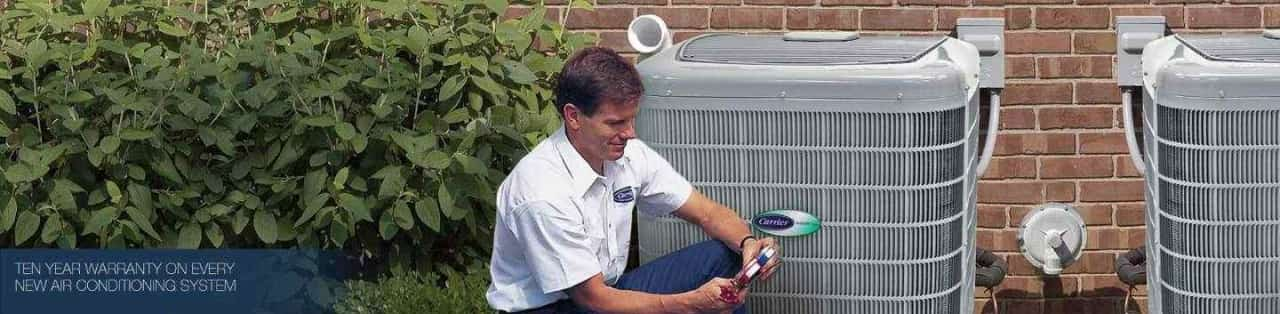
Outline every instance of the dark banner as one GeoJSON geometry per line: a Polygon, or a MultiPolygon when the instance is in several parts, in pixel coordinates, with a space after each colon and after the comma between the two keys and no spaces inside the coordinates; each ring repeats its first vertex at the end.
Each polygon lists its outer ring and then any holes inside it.
{"type": "Polygon", "coordinates": [[[339,265],[337,252],[302,250],[43,250],[2,249],[0,253],[0,291],[0,313],[88,313],[111,312],[146,313],[304,313],[329,312],[342,288],[342,281],[346,272],[339,265]]]}

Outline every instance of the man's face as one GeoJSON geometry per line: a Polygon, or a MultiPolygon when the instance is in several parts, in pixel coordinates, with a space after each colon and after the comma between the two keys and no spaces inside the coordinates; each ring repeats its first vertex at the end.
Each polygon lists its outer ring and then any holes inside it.
{"type": "Polygon", "coordinates": [[[637,101],[622,103],[602,103],[596,109],[594,115],[588,116],[576,108],[566,109],[567,124],[570,132],[574,132],[575,145],[589,162],[593,160],[610,161],[616,160],[622,157],[627,141],[636,137],[634,128],[639,106],[637,101]]]}

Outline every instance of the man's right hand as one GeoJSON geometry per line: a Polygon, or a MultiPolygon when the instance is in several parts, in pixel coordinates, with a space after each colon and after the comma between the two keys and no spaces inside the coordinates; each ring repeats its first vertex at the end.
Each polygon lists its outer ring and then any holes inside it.
{"type": "Polygon", "coordinates": [[[698,313],[718,313],[729,312],[740,305],[746,299],[747,289],[739,290],[734,285],[732,280],[724,278],[715,278],[696,289],[685,294],[685,304],[689,305],[690,309],[698,313]],[[729,291],[736,294],[736,300],[727,300],[722,297],[724,291],[729,291]]]}

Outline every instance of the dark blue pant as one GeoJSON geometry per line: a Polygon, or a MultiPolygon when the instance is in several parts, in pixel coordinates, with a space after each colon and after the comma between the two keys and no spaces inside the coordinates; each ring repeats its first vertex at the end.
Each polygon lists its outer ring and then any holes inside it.
{"type": "MultiPolygon", "coordinates": [[[[710,240],[692,245],[644,264],[621,276],[614,287],[620,289],[659,294],[674,294],[695,290],[715,277],[729,278],[737,274],[741,267],[741,256],[718,241],[710,240]]],[[[530,313],[589,313],[568,299],[548,306],[531,311],[530,313]]],[[[745,304],[735,309],[734,314],[746,314],[747,310],[745,304]]]]}

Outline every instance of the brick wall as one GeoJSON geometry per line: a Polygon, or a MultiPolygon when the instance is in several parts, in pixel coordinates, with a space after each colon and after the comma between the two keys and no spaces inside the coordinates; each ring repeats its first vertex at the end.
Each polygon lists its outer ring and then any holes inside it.
{"type": "MultiPolygon", "coordinates": [[[[959,17],[1004,17],[1006,21],[1007,80],[998,145],[991,166],[979,187],[978,246],[996,251],[1010,264],[1010,274],[995,293],[1001,313],[1122,313],[1127,288],[1113,274],[1115,256],[1144,242],[1142,181],[1128,159],[1121,121],[1119,92],[1112,77],[1115,45],[1114,17],[1126,15],[1163,15],[1176,33],[1253,31],[1280,27],[1280,0],[597,0],[595,12],[575,10],[566,23],[572,29],[600,34],[601,44],[630,55],[635,53],[626,43],[625,29],[632,17],[642,14],[658,14],[673,28],[677,42],[707,32],[775,32],[791,30],[854,30],[866,33],[949,34],[959,17]],[[1088,246],[1081,260],[1066,269],[1061,277],[1043,277],[1017,252],[1016,229],[1026,212],[1045,201],[1075,204],[1089,225],[1088,246]]],[[[1128,310],[1146,312],[1146,287],[1136,288],[1128,310]]],[[[993,312],[991,294],[979,288],[976,306],[985,313],[993,312]]],[[[549,5],[562,5],[564,0],[549,0],[549,5]]],[[[521,14],[518,7],[509,14],[521,14]]]]}

